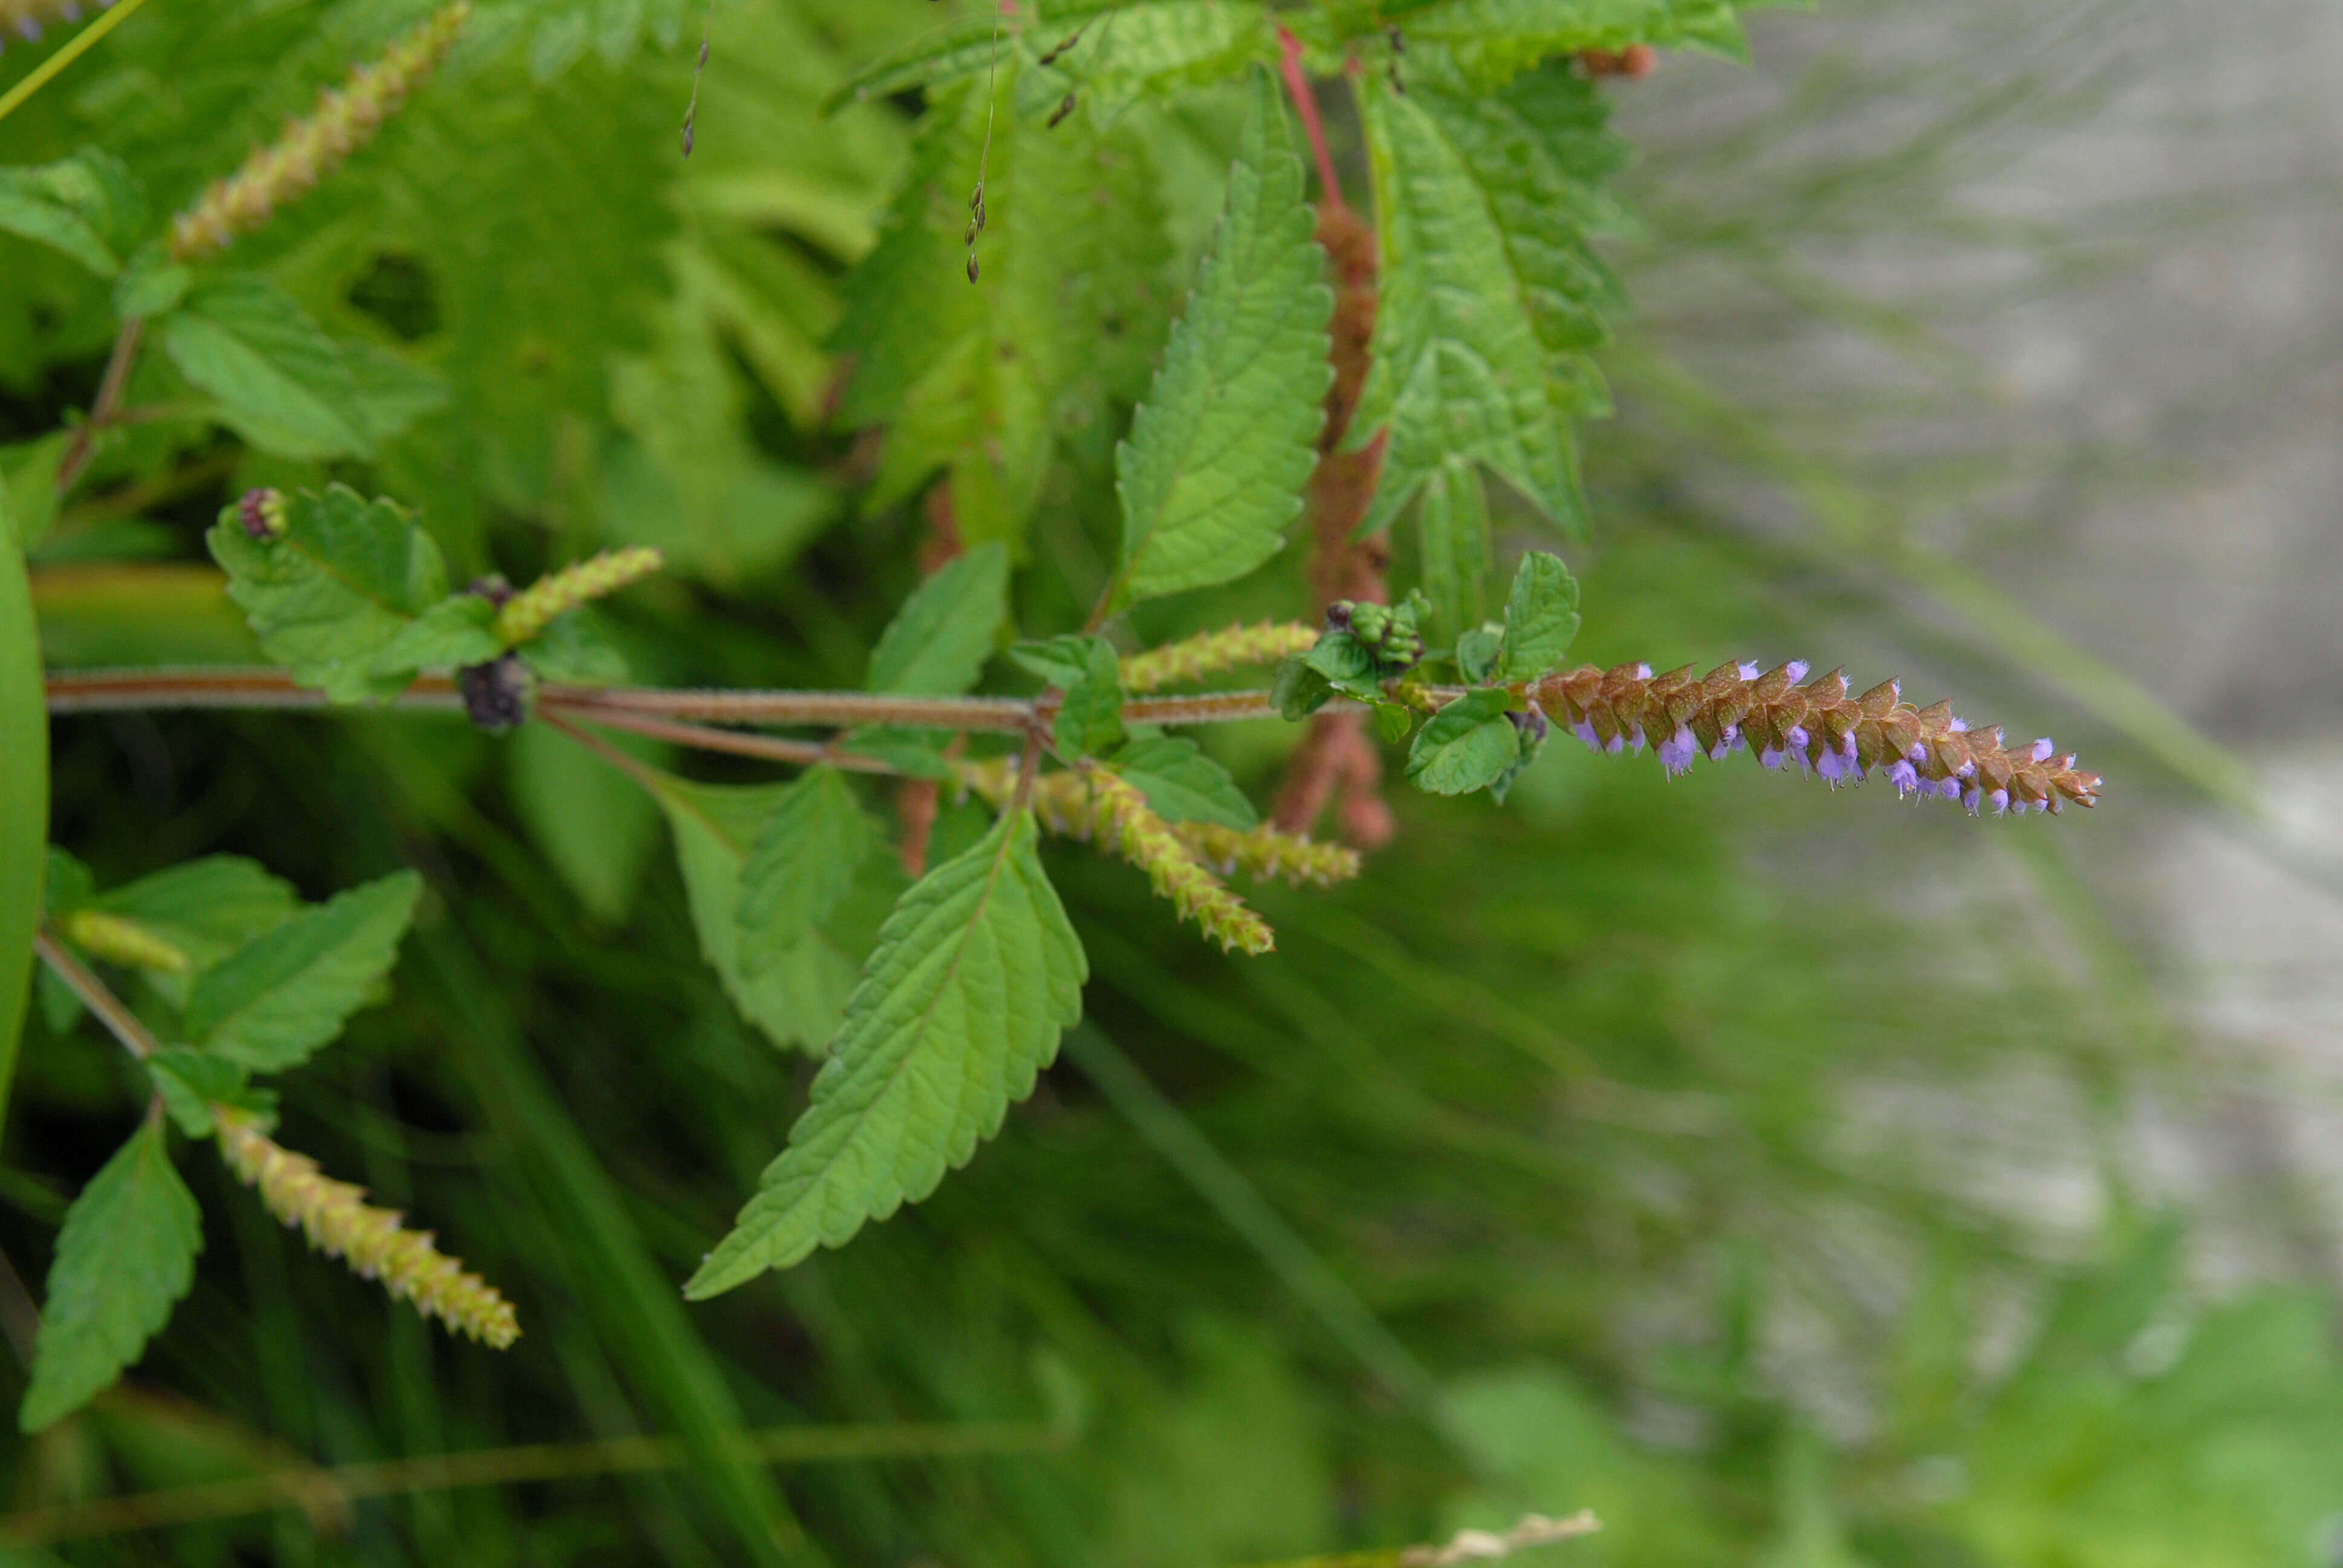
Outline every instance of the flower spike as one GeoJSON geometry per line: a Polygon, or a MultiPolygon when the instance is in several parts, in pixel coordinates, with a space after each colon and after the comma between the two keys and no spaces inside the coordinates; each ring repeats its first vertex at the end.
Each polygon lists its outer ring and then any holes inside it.
{"type": "Polygon", "coordinates": [[[440,1318],[448,1327],[500,1350],[510,1346],[520,1334],[514,1309],[496,1289],[435,1248],[431,1234],[403,1229],[399,1213],[367,1205],[363,1189],[323,1176],[314,1160],[275,1144],[250,1114],[216,1106],[214,1113],[222,1156],[243,1182],[257,1188],[269,1211],[288,1226],[298,1226],[317,1250],[343,1258],[356,1274],[380,1282],[392,1295],[410,1301],[421,1313],[440,1318]]]}
{"type": "Polygon", "coordinates": [[[533,640],[558,617],[589,601],[608,596],[660,570],[664,564],[663,553],[653,548],[635,547],[603,552],[546,576],[502,603],[494,624],[497,636],[509,647],[533,640]]]}
{"type": "Polygon", "coordinates": [[[1204,867],[1170,825],[1149,806],[1141,790],[1111,771],[1088,763],[1083,769],[1093,795],[1101,838],[1115,847],[1122,858],[1147,871],[1157,894],[1171,900],[1182,918],[1190,920],[1227,950],[1240,949],[1257,957],[1274,949],[1274,934],[1265,921],[1204,867]]]}
{"type": "Polygon", "coordinates": [[[1682,773],[1700,756],[1716,761],[1745,747],[1769,769],[1795,765],[1833,785],[1861,782],[1872,769],[1884,769],[1900,794],[1957,799],[1972,812],[2058,811],[2069,801],[2088,808],[2097,803],[2101,777],[2077,768],[2073,754],[2058,755],[2049,739],[2007,749],[1998,726],[1972,727],[1952,715],[1947,702],[1916,709],[1892,679],[1855,696],[1839,670],[1805,682],[1806,664],[1794,660],[1763,673],[1755,662],[1734,663],[1697,677],[1690,667],[1654,677],[1648,664],[1559,671],[1529,685],[1525,695],[1594,749],[1612,751],[1654,743],[1669,774],[1682,773]]]}
{"type": "Polygon", "coordinates": [[[1174,683],[1196,681],[1233,668],[1276,664],[1289,656],[1305,653],[1318,641],[1322,628],[1300,623],[1264,620],[1251,626],[1234,625],[1127,657],[1121,661],[1121,680],[1126,692],[1149,692],[1174,683]]]}
{"type": "Polygon", "coordinates": [[[93,957],[125,967],[173,974],[186,973],[191,966],[187,953],[135,920],[94,909],[81,909],[65,915],[58,924],[66,940],[93,957]]]}
{"type": "MultiPolygon", "coordinates": [[[[325,178],[377,134],[383,123],[443,58],[470,17],[470,0],[454,0],[370,63],[356,68],[342,89],[325,89],[310,116],[290,120],[276,142],[254,151],[233,177],[214,181],[195,206],[174,218],[170,242],[171,258],[181,263],[227,248],[238,236],[261,229],[277,212],[325,178]]],[[[25,0],[0,0],[0,5],[25,4],[25,0]]]]}

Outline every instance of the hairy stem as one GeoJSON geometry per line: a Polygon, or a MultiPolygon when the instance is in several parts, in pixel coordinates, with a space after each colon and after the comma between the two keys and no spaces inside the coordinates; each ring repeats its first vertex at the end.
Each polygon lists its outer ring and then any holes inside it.
{"type": "Polygon", "coordinates": [[[77,430],[59,463],[55,482],[58,494],[68,492],[95,457],[96,439],[118,417],[129,380],[143,342],[145,319],[134,317],[124,321],[113,346],[96,397],[85,423],[77,430]]]}
{"type": "Polygon", "coordinates": [[[133,1056],[145,1060],[162,1048],[155,1037],[102,980],[45,930],[35,936],[35,945],[37,955],[133,1056]]]}

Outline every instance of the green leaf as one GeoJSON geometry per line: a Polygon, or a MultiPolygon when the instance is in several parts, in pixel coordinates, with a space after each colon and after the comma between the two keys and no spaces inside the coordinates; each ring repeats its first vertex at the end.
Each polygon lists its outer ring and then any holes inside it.
{"type": "Polygon", "coordinates": [[[981,840],[908,889],[889,918],[856,985],[829,1060],[815,1079],[809,1104],[730,1232],[686,1285],[686,1295],[699,1300],[734,1288],[769,1269],[790,1267],[821,1245],[840,1246],[867,1222],[921,1199],[998,1129],[1011,1102],[1030,1094],[1039,1070],[1053,1058],[1061,1030],[1078,1019],[1087,960],[1035,853],[1037,831],[1030,812],[1005,815],[981,840]]]}
{"type": "Polygon", "coordinates": [[[1616,52],[1639,42],[1659,47],[1696,47],[1737,60],[1747,58],[1747,44],[1731,0],[1399,0],[1380,7],[1380,18],[1403,25],[1411,46],[1436,43],[1453,47],[1479,87],[1496,88],[1523,69],[1549,57],[1593,49],[1616,52]]]}
{"type": "Polygon", "coordinates": [[[244,611],[266,656],[290,669],[296,680],[344,703],[392,695],[408,684],[405,676],[378,677],[372,672],[373,660],[416,618],[447,594],[446,570],[437,546],[404,509],[386,498],[368,502],[338,483],[320,496],[306,491],[286,497],[287,529],[279,538],[253,539],[230,507],[206,537],[213,557],[229,573],[228,595],[244,611]]]}
{"type": "Polygon", "coordinates": [[[1442,795],[1463,794],[1489,786],[1503,777],[1520,758],[1519,732],[1507,716],[1509,695],[1500,688],[1470,691],[1436,712],[1417,735],[1405,769],[1408,779],[1425,792],[1442,795]]]}
{"type": "Polygon", "coordinates": [[[1382,483],[1361,531],[1387,528],[1424,484],[1454,460],[1484,463],[1549,517],[1577,529],[1584,520],[1570,417],[1608,412],[1607,397],[1590,352],[1607,337],[1606,316],[1621,305],[1615,280],[1585,242],[1589,231],[1618,222],[1615,207],[1595,185],[1621,162],[1620,146],[1604,133],[1601,96],[1562,62],[1533,72],[1496,94],[1473,92],[1435,47],[1411,48],[1404,93],[1373,72],[1362,85],[1384,266],[1370,373],[1348,439],[1359,447],[1387,432],[1382,483]]]}
{"type": "Polygon", "coordinates": [[[958,695],[974,685],[1008,612],[1009,551],[997,540],[970,549],[925,579],[906,599],[873,650],[867,686],[871,691],[912,695],[958,695]]]}
{"type": "Polygon", "coordinates": [[[0,229],[55,248],[102,277],[114,277],[121,268],[118,250],[144,222],[144,200],[134,179],[117,158],[94,148],[85,148],[64,159],[40,167],[0,168],[0,229]]]}
{"type": "Polygon", "coordinates": [[[170,259],[166,247],[159,241],[146,246],[129,258],[116,281],[113,298],[116,314],[124,320],[158,317],[178,305],[189,290],[193,276],[189,268],[170,259]]]}
{"type": "Polygon", "coordinates": [[[184,1047],[172,1047],[154,1053],[144,1063],[174,1122],[190,1138],[208,1138],[216,1130],[212,1106],[220,1103],[274,1116],[276,1098],[272,1091],[253,1090],[246,1069],[222,1057],[184,1047]]]}
{"type": "Polygon", "coordinates": [[[1054,739],[1061,749],[1073,756],[1098,755],[1120,744],[1124,733],[1121,714],[1124,696],[1120,682],[1120,658],[1111,644],[1095,636],[1068,636],[1022,644],[1011,649],[1014,659],[1062,690],[1062,699],[1053,724],[1054,739]]]}
{"type": "Polygon", "coordinates": [[[1326,331],[1333,303],[1303,192],[1302,167],[1275,83],[1259,72],[1215,244],[1149,395],[1116,458],[1124,530],[1112,606],[1232,580],[1252,571],[1276,552],[1302,506],[1301,492],[1316,462],[1315,443],[1331,375],[1326,331]]]}
{"type": "Polygon", "coordinates": [[[1054,130],[1014,109],[1020,72],[1012,52],[1004,52],[985,188],[988,226],[975,246],[982,278],[972,287],[965,277],[969,201],[987,135],[988,111],[982,79],[940,94],[921,124],[903,186],[871,253],[842,285],[844,310],[830,346],[855,362],[841,413],[849,424],[886,426],[880,467],[864,505],[874,510],[913,498],[940,470],[949,479],[959,533],[970,544],[999,539],[1021,551],[1025,527],[1061,445],[1101,447],[1112,426],[1100,413],[1140,395],[1168,321],[1168,246],[1152,155],[1145,140],[1129,127],[1106,132],[1081,114],[1054,130]]]}
{"type": "Polygon", "coordinates": [[[1145,795],[1151,807],[1168,821],[1204,820],[1243,830],[1258,825],[1257,812],[1228,771],[1187,739],[1158,738],[1134,741],[1114,756],[1110,766],[1145,795]]]}
{"type": "Polygon", "coordinates": [[[26,1432],[41,1431],[85,1404],[136,1361],[192,1284],[194,1259],[201,1247],[200,1211],[169,1159],[163,1124],[151,1121],[141,1126],[79,1194],[67,1212],[50,1270],[32,1380],[20,1410],[20,1425],[26,1432]]]}
{"type": "Polygon", "coordinates": [[[759,832],[755,847],[739,873],[739,960],[744,975],[759,975],[813,936],[847,894],[858,869],[877,841],[873,828],[841,773],[830,767],[815,767],[784,790],[759,832]]]}
{"type": "Polygon", "coordinates": [[[1507,683],[1534,679],[1555,668],[1574,638],[1580,626],[1578,585],[1561,558],[1550,553],[1534,551],[1525,554],[1518,565],[1507,603],[1501,664],[1495,679],[1507,683]]]}
{"type": "Polygon", "coordinates": [[[1015,48],[1015,42],[1003,40],[1003,18],[992,14],[956,18],[881,55],[822,99],[822,113],[833,113],[846,103],[889,96],[913,88],[931,89],[960,79],[987,74],[1005,48],[1015,48]]]}
{"type": "Polygon", "coordinates": [[[1417,510],[1420,584],[1443,628],[1459,637],[1480,624],[1485,613],[1485,582],[1490,562],[1490,523],[1485,494],[1479,472],[1469,460],[1451,458],[1425,477],[1417,510]]]}
{"type": "Polygon", "coordinates": [[[253,445],[277,456],[307,459],[373,453],[369,415],[341,347],[315,324],[289,297],[258,276],[230,275],[205,283],[167,319],[164,342],[171,358],[189,382],[218,401],[220,418],[253,445]]]}
{"type": "Polygon", "coordinates": [[[0,517],[13,516],[17,541],[25,552],[33,552],[47,536],[56,513],[59,498],[55,481],[59,463],[72,437],[68,432],[60,431],[35,440],[0,448],[0,517]]]}
{"type": "Polygon", "coordinates": [[[497,616],[496,607],[479,594],[458,593],[427,608],[422,614],[401,628],[371,661],[367,673],[376,678],[407,677],[420,670],[455,668],[486,662],[501,656],[506,647],[491,629],[497,616]]]}
{"type": "Polygon", "coordinates": [[[1281,662],[1273,676],[1272,699],[1281,715],[1289,721],[1298,721],[1319,709],[1334,696],[1334,689],[1330,680],[1302,656],[1291,656],[1281,662]]]}
{"type": "Polygon", "coordinates": [[[678,858],[701,950],[738,1009],[778,1044],[817,1050],[836,1027],[852,980],[850,964],[818,932],[769,960],[757,974],[749,974],[742,955],[742,874],[765,826],[789,786],[734,787],[697,784],[662,774],[654,776],[650,786],[674,832],[678,858]]]}
{"type": "Polygon", "coordinates": [[[611,639],[599,611],[592,605],[584,605],[556,618],[535,638],[517,650],[520,658],[539,678],[576,685],[612,684],[628,680],[630,669],[623,653],[611,639]]]}
{"type": "MultiPolygon", "coordinates": [[[[644,866],[659,839],[659,812],[652,799],[620,771],[548,724],[526,724],[515,730],[505,742],[508,765],[508,786],[516,811],[533,843],[594,917],[610,926],[623,922],[633,906],[644,866]]],[[[669,749],[615,734],[610,741],[657,765],[669,749]]]]}
{"type": "Polygon", "coordinates": [[[142,982],[182,1008],[194,979],[252,940],[295,919],[303,908],[292,887],[254,861],[236,856],[216,855],[173,866],[92,899],[96,909],[134,920],[189,957],[188,974],[142,973],[142,982]]]}
{"type": "Polygon", "coordinates": [[[1484,625],[1463,633],[1458,638],[1454,657],[1460,672],[1466,683],[1475,685],[1485,684],[1495,678],[1504,645],[1503,628],[1484,625]]]}
{"type": "Polygon", "coordinates": [[[48,720],[38,635],[23,556],[5,491],[0,489],[0,757],[7,759],[0,768],[0,1122],[4,1122],[34,964],[34,940],[42,916],[49,810],[48,720]]]}
{"type": "Polygon", "coordinates": [[[1328,630],[1302,658],[1302,663],[1326,679],[1333,690],[1361,700],[1373,701],[1382,695],[1383,669],[1373,651],[1350,631],[1328,630]]]}
{"type": "Polygon", "coordinates": [[[424,884],[417,872],[403,870],[353,889],[250,940],[195,980],[184,1012],[186,1032],[196,1044],[257,1071],[279,1070],[297,1064],[338,1036],[347,1017],[371,1000],[393,963],[424,884]]]}

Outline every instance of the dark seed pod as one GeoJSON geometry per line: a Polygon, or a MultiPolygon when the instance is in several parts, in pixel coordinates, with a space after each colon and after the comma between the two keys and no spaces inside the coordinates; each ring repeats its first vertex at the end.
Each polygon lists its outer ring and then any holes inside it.
{"type": "Polygon", "coordinates": [[[531,680],[529,669],[517,655],[508,653],[494,660],[458,670],[458,684],[468,719],[479,728],[496,733],[517,727],[527,719],[531,680]]]}
{"type": "Polygon", "coordinates": [[[967,258],[967,274],[970,283],[973,285],[978,282],[980,275],[980,267],[977,256],[972,252],[967,258]]]}

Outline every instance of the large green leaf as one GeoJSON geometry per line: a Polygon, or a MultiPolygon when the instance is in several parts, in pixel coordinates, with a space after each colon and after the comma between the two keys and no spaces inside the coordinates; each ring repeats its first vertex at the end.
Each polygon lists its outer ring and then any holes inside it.
{"type": "Polygon", "coordinates": [[[42,1430],[83,1405],[136,1361],[192,1283],[194,1258],[201,1247],[200,1212],[170,1161],[163,1122],[151,1119],[115,1154],[76,1198],[65,1217],[49,1274],[32,1379],[20,1411],[20,1423],[26,1432],[42,1430]]]}
{"type": "Polygon", "coordinates": [[[34,939],[42,915],[49,799],[48,729],[41,657],[23,556],[5,490],[0,490],[0,757],[6,759],[0,767],[0,1121],[4,1122],[31,979],[34,939]]]}
{"type": "Polygon", "coordinates": [[[321,689],[337,702],[393,695],[409,682],[407,674],[376,675],[372,665],[410,624],[447,595],[447,574],[437,546],[402,508],[384,498],[369,502],[338,483],[321,495],[304,492],[285,498],[286,528],[281,536],[256,540],[230,508],[206,537],[213,557],[229,574],[228,594],[244,611],[265,652],[305,686],[321,689]]]}
{"type": "Polygon", "coordinates": [[[1606,411],[1608,399],[1590,353],[1606,336],[1605,316],[1621,302],[1615,280],[1586,245],[1587,233],[1616,221],[1615,208],[1595,184],[1619,166],[1623,149],[1603,129],[1604,107],[1593,88],[1561,62],[1525,75],[1498,93],[1474,92],[1437,49],[1411,49],[1404,92],[1379,75],[1362,85],[1384,266],[1371,370],[1349,437],[1355,446],[1387,435],[1382,483],[1363,528],[1386,528],[1443,464],[1463,457],[1485,464],[1550,517],[1576,528],[1584,520],[1570,417],[1606,411]]]}
{"type": "Polygon", "coordinates": [[[1104,132],[1083,112],[1051,130],[1016,106],[1018,70],[1004,58],[984,186],[988,225],[975,247],[982,276],[973,287],[964,275],[970,196],[984,154],[988,116],[983,80],[942,93],[922,125],[904,186],[871,253],[844,284],[844,312],[831,345],[855,360],[842,413],[850,423],[887,427],[880,468],[865,504],[877,508],[910,498],[940,471],[948,475],[960,537],[971,544],[999,538],[1018,546],[1057,447],[1079,439],[1103,446],[1101,411],[1139,394],[1161,334],[1169,299],[1162,275],[1169,250],[1149,146],[1128,126],[1104,132]]]}
{"type": "Polygon", "coordinates": [[[1226,769],[1184,738],[1160,737],[1134,741],[1111,759],[1112,769],[1144,794],[1151,809],[1169,821],[1207,821],[1242,830],[1257,825],[1257,812],[1226,769]]]}
{"type": "Polygon", "coordinates": [[[815,936],[816,929],[837,909],[878,837],[842,774],[831,767],[812,768],[785,790],[759,830],[755,846],[741,870],[738,921],[739,964],[745,976],[760,975],[815,936]]]}
{"type": "Polygon", "coordinates": [[[1520,562],[1508,597],[1498,678],[1505,683],[1533,679],[1554,668],[1574,638],[1580,625],[1578,585],[1561,558],[1546,551],[1527,552],[1520,562]]]}
{"type": "Polygon", "coordinates": [[[951,695],[965,692],[975,683],[1008,612],[1009,559],[1007,547],[995,540],[967,551],[923,581],[907,598],[873,648],[867,687],[872,691],[912,695],[951,695]]]}
{"type": "Polygon", "coordinates": [[[651,788],[673,830],[678,858],[701,950],[739,1010],[779,1044],[817,1050],[837,1026],[852,978],[850,965],[830,942],[817,932],[777,954],[765,953],[757,973],[749,973],[742,950],[742,873],[768,819],[780,805],[790,786],[716,787],[657,774],[651,788]]]}
{"type": "Polygon", "coordinates": [[[789,1267],[821,1245],[840,1246],[867,1222],[925,1197],[1000,1127],[1009,1104],[1030,1094],[1039,1070],[1053,1058],[1061,1030],[1078,1019],[1088,962],[1035,851],[1037,830],[1029,812],[1012,812],[963,854],[938,867],[902,895],[856,985],[830,1059],[815,1080],[809,1106],[729,1235],[686,1285],[687,1295],[699,1299],[734,1288],[769,1269],[789,1267]]]}
{"type": "Polygon", "coordinates": [[[192,1042],[258,1071],[273,1071],[297,1065],[338,1035],[347,1019],[371,1000],[394,962],[423,883],[414,871],[400,871],[340,894],[248,941],[196,980],[188,995],[184,1021],[192,1042]]]}
{"type": "Polygon", "coordinates": [[[220,417],[253,445],[281,457],[309,458],[372,454],[374,420],[342,349],[291,298],[262,278],[230,274],[198,287],[166,322],[165,341],[169,356],[189,382],[218,401],[220,417]]]}
{"type": "Polygon", "coordinates": [[[143,224],[145,203],[133,178],[118,159],[96,148],[87,148],[39,168],[0,168],[0,229],[53,247],[101,276],[112,277],[122,268],[121,254],[143,224]]]}
{"type": "Polygon", "coordinates": [[[1274,81],[1259,72],[1219,232],[1191,304],[1173,333],[1162,367],[1117,457],[1124,533],[1112,603],[1118,605],[1243,577],[1275,552],[1302,506],[1301,491],[1316,462],[1314,445],[1330,377],[1326,328],[1333,305],[1303,194],[1303,170],[1274,81]]]}

